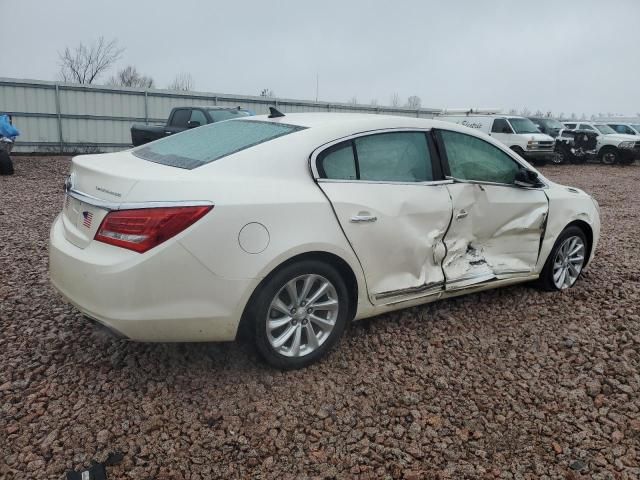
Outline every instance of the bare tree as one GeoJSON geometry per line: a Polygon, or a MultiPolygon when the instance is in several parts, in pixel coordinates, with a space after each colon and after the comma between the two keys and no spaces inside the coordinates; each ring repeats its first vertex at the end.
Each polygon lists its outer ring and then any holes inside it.
{"type": "Polygon", "coordinates": [[[508,114],[511,115],[516,115],[518,114],[518,110],[514,108],[513,108],[509,110],[508,114]]]}
{"type": "Polygon", "coordinates": [[[577,118],[576,114],[572,112],[570,116],[571,121],[572,120],[576,120],[577,118]]]}
{"type": "Polygon", "coordinates": [[[585,113],[582,113],[580,117],[580,120],[586,120],[587,118],[587,117],[585,113]]]}
{"type": "Polygon", "coordinates": [[[552,118],[553,116],[553,115],[552,111],[548,111],[545,113],[545,117],[548,118],[552,118]]]}
{"type": "Polygon", "coordinates": [[[421,98],[418,96],[413,95],[413,96],[408,97],[406,106],[409,108],[414,109],[419,109],[421,105],[421,98]]]}
{"type": "Polygon", "coordinates": [[[534,115],[537,117],[542,117],[544,115],[542,111],[539,109],[537,109],[534,115]]]}
{"type": "Polygon", "coordinates": [[[109,79],[108,85],[128,87],[151,88],[154,86],[154,81],[151,77],[140,74],[134,65],[130,65],[120,70],[119,70],[117,74],[109,79]]]}
{"type": "Polygon", "coordinates": [[[260,95],[262,97],[274,98],[275,96],[274,90],[267,88],[261,90],[260,95]]]}
{"type": "Polygon", "coordinates": [[[59,54],[60,66],[60,70],[59,74],[62,81],[83,84],[92,84],[96,79],[113,65],[117,60],[121,58],[124,49],[118,47],[117,40],[106,41],[103,36],[89,46],[81,43],[72,50],[67,46],[63,52],[59,54]]]}
{"type": "Polygon", "coordinates": [[[530,116],[531,115],[531,111],[526,107],[525,107],[520,111],[520,115],[524,117],[530,116]]]}
{"type": "Polygon", "coordinates": [[[398,107],[400,104],[400,99],[398,93],[393,93],[391,96],[390,102],[391,106],[396,107],[398,107]]]}
{"type": "Polygon", "coordinates": [[[188,73],[179,73],[174,79],[167,87],[169,90],[186,91],[192,91],[195,87],[194,81],[192,76],[188,73]]]}
{"type": "Polygon", "coordinates": [[[351,97],[351,98],[348,103],[352,104],[353,105],[357,105],[358,103],[357,97],[355,96],[351,97]]]}
{"type": "Polygon", "coordinates": [[[376,107],[374,106],[378,106],[378,100],[374,98],[375,99],[371,99],[370,104],[370,105],[376,107]]]}
{"type": "Polygon", "coordinates": [[[558,116],[559,121],[560,120],[564,119],[565,115],[564,112],[560,112],[558,116]]]}

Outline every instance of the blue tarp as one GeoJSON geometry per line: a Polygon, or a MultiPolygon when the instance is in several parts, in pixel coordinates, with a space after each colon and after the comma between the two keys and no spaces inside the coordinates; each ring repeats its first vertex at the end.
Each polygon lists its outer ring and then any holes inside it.
{"type": "Polygon", "coordinates": [[[13,126],[10,122],[9,116],[3,113],[0,117],[0,137],[5,137],[9,138],[13,140],[16,137],[20,135],[19,130],[13,126]]]}

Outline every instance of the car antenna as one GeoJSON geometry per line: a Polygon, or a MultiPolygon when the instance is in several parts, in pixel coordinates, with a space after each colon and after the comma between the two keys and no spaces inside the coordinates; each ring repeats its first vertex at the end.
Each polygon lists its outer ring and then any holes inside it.
{"type": "Polygon", "coordinates": [[[269,107],[270,115],[269,114],[268,118],[273,118],[284,117],[285,115],[274,107],[269,107]]]}

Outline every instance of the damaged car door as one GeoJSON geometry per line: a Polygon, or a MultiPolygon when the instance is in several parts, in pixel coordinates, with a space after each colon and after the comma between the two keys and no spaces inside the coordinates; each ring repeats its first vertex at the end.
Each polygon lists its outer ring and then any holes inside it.
{"type": "Polygon", "coordinates": [[[330,201],[341,227],[363,267],[370,299],[376,305],[441,292],[445,286],[441,264],[445,252],[443,238],[451,217],[451,201],[431,139],[427,131],[400,131],[367,132],[330,146],[312,156],[312,162],[319,185],[330,201]]]}
{"type": "Polygon", "coordinates": [[[532,275],[537,261],[548,212],[548,200],[542,188],[523,188],[515,184],[516,175],[523,166],[505,152],[488,142],[476,136],[445,130],[438,130],[436,134],[446,176],[454,181],[448,187],[453,205],[453,213],[450,226],[444,240],[448,251],[442,265],[446,281],[446,289],[451,290],[491,280],[532,275]]]}

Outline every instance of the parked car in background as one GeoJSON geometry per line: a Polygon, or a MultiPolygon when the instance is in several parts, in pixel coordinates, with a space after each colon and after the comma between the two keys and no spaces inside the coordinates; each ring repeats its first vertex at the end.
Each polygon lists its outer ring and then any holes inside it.
{"type": "Polygon", "coordinates": [[[610,127],[618,133],[622,134],[635,135],[640,135],[640,123],[630,123],[610,122],[606,122],[610,127]]]}
{"type": "Polygon", "coordinates": [[[252,112],[240,108],[208,107],[178,107],[173,108],[165,125],[157,125],[135,124],[131,126],[131,137],[133,146],[138,146],[185,130],[203,125],[225,120],[253,115],[252,112]]]}
{"type": "Polygon", "coordinates": [[[556,291],[572,287],[594,255],[600,232],[598,203],[584,191],[550,182],[507,146],[479,131],[451,123],[417,118],[359,114],[306,113],[285,115],[275,111],[270,115],[213,123],[122,152],[74,157],[63,208],[50,230],[50,274],[53,285],[84,314],[124,336],[137,341],[230,341],[240,329],[251,335],[264,359],[278,368],[300,368],[320,358],[337,342],[349,321],[462,294],[538,279],[542,288],[556,291]]]}
{"type": "Polygon", "coordinates": [[[612,164],[616,163],[625,164],[631,164],[635,160],[640,157],[640,136],[634,135],[622,134],[618,133],[605,123],[601,122],[575,121],[565,121],[564,124],[567,129],[572,130],[582,130],[595,132],[597,136],[596,155],[598,159],[605,164],[612,164]]]}
{"type": "Polygon", "coordinates": [[[543,164],[554,159],[554,139],[548,135],[541,133],[534,123],[526,118],[517,116],[490,114],[460,113],[446,113],[435,118],[441,120],[455,123],[475,129],[491,136],[504,144],[521,156],[535,164],[543,164]]]}

